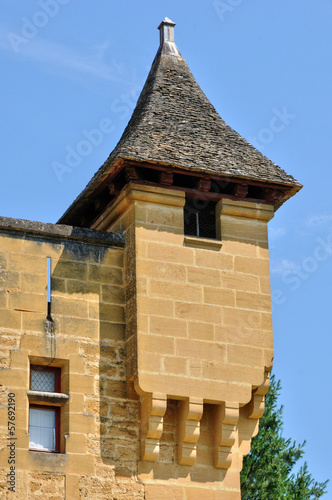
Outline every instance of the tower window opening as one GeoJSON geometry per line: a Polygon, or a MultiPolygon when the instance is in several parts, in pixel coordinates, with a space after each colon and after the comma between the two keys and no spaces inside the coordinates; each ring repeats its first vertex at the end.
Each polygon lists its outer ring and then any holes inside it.
{"type": "Polygon", "coordinates": [[[188,198],[184,207],[184,234],[190,236],[205,238],[216,239],[216,204],[205,199],[193,198],[188,198]]]}

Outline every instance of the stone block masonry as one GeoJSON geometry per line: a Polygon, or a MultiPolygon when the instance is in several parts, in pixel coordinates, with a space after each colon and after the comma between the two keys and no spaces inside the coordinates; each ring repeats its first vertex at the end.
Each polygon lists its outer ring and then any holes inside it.
{"type": "Polygon", "coordinates": [[[46,499],[113,498],[131,499],[144,497],[144,488],[137,480],[137,464],[135,458],[139,444],[138,397],[126,379],[124,305],[124,239],[121,235],[74,228],[0,218],[0,314],[1,336],[0,361],[0,431],[1,435],[0,454],[0,498],[33,498],[41,496],[46,499]],[[60,453],[29,451],[29,439],[30,365],[61,368],[61,391],[70,397],[61,407],[60,422],[60,453]],[[15,416],[15,491],[9,490],[6,478],[10,470],[8,462],[8,444],[7,406],[8,394],[15,394],[16,411],[15,416]],[[54,327],[49,329],[47,288],[48,284],[47,257],[51,258],[52,265],[51,282],[51,321],[54,327]]]}
{"type": "Polygon", "coordinates": [[[257,420],[261,413],[273,356],[272,327],[266,318],[271,316],[271,304],[266,282],[269,278],[269,265],[267,249],[267,223],[274,215],[273,206],[223,198],[217,205],[217,234],[221,235],[220,245],[204,240],[204,246],[197,244],[198,239],[184,237],[183,216],[185,193],[171,189],[133,184],[128,186],[107,213],[95,224],[95,228],[114,231],[125,231],[127,244],[125,250],[127,379],[132,380],[141,399],[141,441],[139,477],[147,486],[146,492],[147,498],[166,498],[169,494],[181,498],[195,498],[201,494],[231,495],[239,499],[239,474],[243,455],[249,451],[251,438],[257,431],[257,420]],[[167,418],[171,410],[174,425],[172,443],[168,450],[169,463],[163,462],[163,440],[171,436],[165,435],[167,418]],[[190,486],[181,479],[188,465],[192,468],[190,486]],[[213,477],[212,484],[205,485],[207,465],[213,477]],[[210,423],[210,431],[204,430],[205,417],[210,423]],[[150,474],[145,474],[145,460],[149,465],[150,474]],[[165,480],[176,480],[172,487],[165,480]],[[168,221],[167,225],[161,225],[161,221],[168,221]]]}
{"type": "Polygon", "coordinates": [[[271,207],[224,199],[217,205],[217,229],[222,236],[220,246],[198,245],[196,240],[184,237],[183,218],[184,193],[170,189],[133,185],[127,187],[96,230],[90,230],[0,218],[0,314],[1,336],[0,365],[2,442],[0,451],[1,495],[6,498],[42,496],[46,499],[78,498],[161,499],[165,498],[194,499],[199,496],[240,499],[239,473],[243,455],[249,451],[251,437],[257,432],[272,360],[272,333],[269,294],[266,221],[274,214],[271,207]],[[59,453],[31,450],[29,430],[29,406],[60,407],[59,453]],[[30,391],[30,371],[34,365],[61,370],[61,389],[56,402],[49,396],[38,396],[30,391]],[[6,422],[8,394],[15,394],[15,492],[8,490],[8,426],[6,422]],[[47,272],[47,259],[51,261],[51,277],[47,272]]]}

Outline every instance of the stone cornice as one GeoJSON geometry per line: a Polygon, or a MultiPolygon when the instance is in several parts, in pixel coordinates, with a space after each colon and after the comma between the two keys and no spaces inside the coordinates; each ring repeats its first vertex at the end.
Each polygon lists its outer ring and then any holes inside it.
{"type": "Polygon", "coordinates": [[[45,223],[5,217],[0,217],[0,233],[4,233],[25,236],[32,236],[36,238],[45,239],[68,240],[82,243],[107,246],[123,246],[125,242],[123,234],[113,233],[78,227],[60,224],[45,223]]]}

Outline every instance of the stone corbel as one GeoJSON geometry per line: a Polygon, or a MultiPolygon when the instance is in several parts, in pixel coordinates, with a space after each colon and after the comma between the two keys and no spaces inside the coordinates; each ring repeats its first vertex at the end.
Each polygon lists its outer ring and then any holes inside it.
{"type": "Polygon", "coordinates": [[[239,403],[229,403],[228,402],[217,406],[215,414],[215,468],[227,469],[231,466],[232,458],[232,448],[235,443],[237,434],[237,426],[239,418],[239,403]]]}
{"type": "Polygon", "coordinates": [[[248,418],[255,419],[260,419],[264,412],[265,395],[267,394],[269,387],[270,372],[266,371],[265,373],[264,382],[260,386],[253,390],[251,400],[248,405],[248,418]]]}
{"type": "Polygon", "coordinates": [[[166,395],[160,394],[149,394],[141,398],[141,438],[142,460],[146,461],[157,462],[159,455],[160,441],[163,431],[163,422],[167,404],[167,400],[166,395]]]}
{"type": "Polygon", "coordinates": [[[200,423],[203,413],[203,399],[189,398],[179,402],[178,413],[178,462],[182,465],[194,465],[196,460],[196,449],[200,434],[200,423]]]}

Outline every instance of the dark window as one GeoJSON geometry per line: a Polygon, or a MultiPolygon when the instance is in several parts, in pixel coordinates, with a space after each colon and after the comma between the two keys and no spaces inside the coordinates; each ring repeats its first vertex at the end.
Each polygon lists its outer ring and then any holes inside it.
{"type": "Polygon", "coordinates": [[[216,204],[203,199],[195,198],[188,198],[184,207],[184,231],[185,235],[207,238],[216,239],[216,204]]]}

